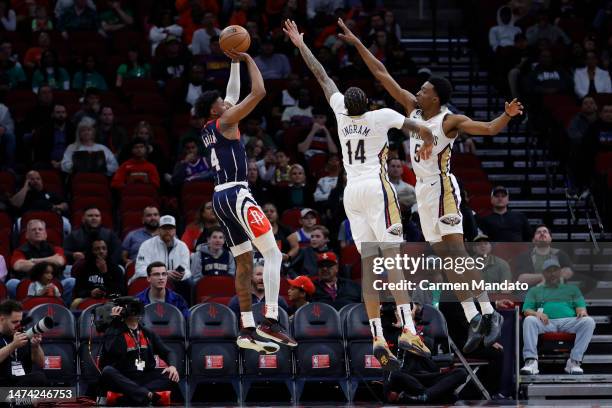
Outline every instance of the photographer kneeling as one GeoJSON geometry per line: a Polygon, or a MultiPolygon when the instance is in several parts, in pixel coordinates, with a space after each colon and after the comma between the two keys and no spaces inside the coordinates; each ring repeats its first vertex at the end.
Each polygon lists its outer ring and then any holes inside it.
{"type": "Polygon", "coordinates": [[[23,314],[23,310],[19,302],[8,300],[0,304],[0,338],[3,342],[0,342],[0,385],[5,386],[46,386],[46,375],[41,371],[32,372],[32,363],[43,369],[45,359],[44,352],[41,346],[42,338],[41,334],[33,334],[30,339],[26,333],[18,331],[21,325],[23,314]]]}
{"type": "MultiPolygon", "coordinates": [[[[123,394],[126,403],[139,404],[156,404],[160,402],[161,396],[155,391],[178,391],[176,384],[179,380],[179,376],[175,366],[175,356],[164,344],[158,335],[140,324],[140,320],[144,312],[144,306],[135,298],[118,298],[115,303],[124,305],[113,307],[111,313],[113,320],[104,337],[104,344],[100,358],[101,376],[100,384],[102,389],[123,394]],[[156,354],[169,365],[162,371],[156,370],[156,354]]],[[[178,397],[179,392],[173,394],[178,397]]]]}

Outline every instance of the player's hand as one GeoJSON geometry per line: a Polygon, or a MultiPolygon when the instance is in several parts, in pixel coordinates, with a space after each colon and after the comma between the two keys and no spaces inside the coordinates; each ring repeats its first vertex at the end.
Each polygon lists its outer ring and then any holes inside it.
{"type": "Polygon", "coordinates": [[[588,317],[588,314],[586,310],[580,310],[577,314],[576,318],[588,317]]]}
{"type": "Polygon", "coordinates": [[[347,44],[354,45],[358,44],[360,41],[345,24],[341,18],[338,19],[338,24],[342,30],[344,32],[339,34],[338,33],[338,37],[347,44]]]}
{"type": "Polygon", "coordinates": [[[523,106],[521,102],[516,98],[509,102],[511,103],[505,102],[505,113],[511,117],[514,117],[518,115],[522,115],[523,113],[523,106]]]}
{"type": "Polygon", "coordinates": [[[225,55],[229,57],[232,61],[233,62],[245,61],[251,57],[247,54],[248,53],[233,51],[235,50],[227,50],[229,51],[224,51],[225,55]]]}
{"type": "Polygon", "coordinates": [[[116,306],[111,309],[111,316],[120,316],[121,313],[123,309],[121,306],[116,306]]]}
{"type": "Polygon", "coordinates": [[[178,382],[179,380],[179,376],[177,370],[174,366],[169,366],[162,371],[162,375],[164,374],[168,374],[169,379],[174,382],[178,382]]]}
{"type": "Polygon", "coordinates": [[[298,28],[296,23],[292,20],[287,19],[284,24],[283,30],[295,46],[299,48],[304,45],[303,34],[299,32],[298,28]]]}
{"type": "Polygon", "coordinates": [[[14,349],[18,349],[24,346],[28,343],[28,338],[26,334],[22,332],[16,332],[13,337],[13,340],[11,344],[13,345],[14,349]]]}
{"type": "Polygon", "coordinates": [[[421,161],[422,160],[427,160],[431,157],[433,149],[433,143],[429,142],[431,143],[424,143],[420,148],[417,153],[421,161]]]}
{"type": "Polygon", "coordinates": [[[40,334],[35,334],[30,341],[30,342],[33,347],[36,347],[40,345],[42,341],[42,335],[40,334]]]}
{"type": "Polygon", "coordinates": [[[549,321],[549,319],[547,315],[545,313],[541,312],[537,312],[536,317],[540,320],[546,325],[548,325],[549,321]]]}

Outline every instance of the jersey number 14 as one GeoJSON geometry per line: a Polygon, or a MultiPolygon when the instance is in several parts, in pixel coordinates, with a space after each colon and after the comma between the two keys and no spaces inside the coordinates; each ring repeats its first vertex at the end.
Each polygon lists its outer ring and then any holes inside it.
{"type": "MultiPolygon", "coordinates": [[[[358,140],[355,152],[354,157],[355,162],[359,161],[362,165],[365,161],[365,156],[364,139],[358,140]]],[[[348,140],[346,143],[347,150],[349,162],[349,164],[353,164],[353,153],[352,149],[351,140],[348,140]]]]}

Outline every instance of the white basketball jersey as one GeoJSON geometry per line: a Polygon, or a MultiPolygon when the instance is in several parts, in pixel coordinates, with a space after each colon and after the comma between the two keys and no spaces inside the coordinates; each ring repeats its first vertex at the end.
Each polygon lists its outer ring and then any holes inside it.
{"type": "Polygon", "coordinates": [[[433,148],[430,158],[426,160],[420,159],[416,154],[424,142],[416,132],[410,132],[410,152],[413,170],[417,178],[425,179],[433,176],[450,174],[450,164],[451,152],[454,141],[454,138],[449,138],[444,134],[443,123],[445,116],[451,113],[444,105],[438,114],[428,120],[423,119],[421,109],[416,109],[411,112],[410,119],[414,120],[419,123],[424,124],[430,129],[434,137],[433,148]]]}
{"type": "Polygon", "coordinates": [[[381,109],[367,112],[360,116],[348,116],[344,101],[344,96],[339,92],[332,95],[329,102],[335,114],[337,122],[339,139],[341,144],[343,162],[347,175],[347,183],[358,179],[376,177],[374,178],[387,177],[388,130],[392,128],[402,129],[405,117],[392,109],[381,109]]]}

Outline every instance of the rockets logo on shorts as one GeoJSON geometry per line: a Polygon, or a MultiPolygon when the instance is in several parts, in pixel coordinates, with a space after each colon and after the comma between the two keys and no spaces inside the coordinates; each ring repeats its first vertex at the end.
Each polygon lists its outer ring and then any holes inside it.
{"type": "Polygon", "coordinates": [[[271,226],[268,219],[258,207],[252,205],[247,211],[247,220],[250,228],[255,238],[259,237],[267,232],[271,229],[271,226]]]}

